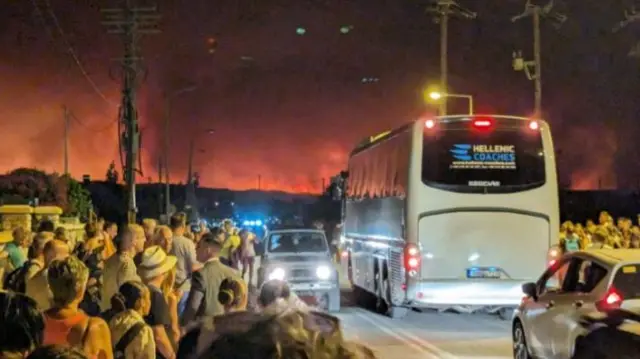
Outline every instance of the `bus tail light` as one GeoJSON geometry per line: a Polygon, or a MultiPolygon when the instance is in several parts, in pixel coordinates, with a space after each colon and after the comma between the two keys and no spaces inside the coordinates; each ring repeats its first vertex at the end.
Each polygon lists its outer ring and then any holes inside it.
{"type": "Polygon", "coordinates": [[[600,311],[606,311],[620,308],[623,301],[623,297],[612,287],[607,292],[602,300],[596,302],[596,308],[600,311]]]}
{"type": "Polygon", "coordinates": [[[486,118],[482,118],[480,119],[474,119],[472,123],[475,128],[480,129],[488,129],[492,127],[493,123],[494,122],[490,119],[486,118]]]}
{"type": "Polygon", "coordinates": [[[407,244],[405,248],[404,255],[404,260],[405,270],[408,272],[417,271],[419,268],[421,263],[420,258],[420,252],[418,246],[414,244],[407,244]]]}
{"type": "Polygon", "coordinates": [[[555,246],[549,248],[547,256],[547,263],[548,267],[551,267],[555,265],[562,254],[559,247],[555,246]]]}
{"type": "Polygon", "coordinates": [[[529,128],[530,130],[534,130],[534,131],[539,129],[539,123],[536,121],[530,121],[529,124],[529,128]]]}

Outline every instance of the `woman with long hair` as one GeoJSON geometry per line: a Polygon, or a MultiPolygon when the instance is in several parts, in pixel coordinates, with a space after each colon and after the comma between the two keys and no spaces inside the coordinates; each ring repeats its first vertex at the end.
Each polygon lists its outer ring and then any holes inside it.
{"type": "Polygon", "coordinates": [[[175,289],[175,285],[177,268],[174,267],[168,274],[160,288],[167,302],[169,309],[169,315],[171,319],[171,329],[168,334],[174,347],[176,349],[180,339],[180,329],[178,313],[178,302],[182,295],[179,290],[175,289]]]}

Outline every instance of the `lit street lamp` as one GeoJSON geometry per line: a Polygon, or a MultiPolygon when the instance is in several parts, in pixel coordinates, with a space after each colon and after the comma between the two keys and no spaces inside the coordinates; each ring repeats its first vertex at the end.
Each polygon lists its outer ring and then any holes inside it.
{"type": "Polygon", "coordinates": [[[473,97],[472,95],[458,94],[443,93],[438,91],[432,91],[428,93],[428,97],[432,100],[434,101],[438,101],[444,98],[463,98],[468,100],[469,105],[469,109],[468,111],[469,115],[473,115],[474,113],[474,108],[473,97]]]}

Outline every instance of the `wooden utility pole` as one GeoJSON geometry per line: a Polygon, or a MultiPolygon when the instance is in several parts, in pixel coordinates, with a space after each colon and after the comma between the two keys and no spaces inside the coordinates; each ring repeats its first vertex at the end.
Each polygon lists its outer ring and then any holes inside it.
{"type": "Polygon", "coordinates": [[[135,7],[132,0],[125,0],[123,7],[101,10],[106,18],[105,25],[109,27],[109,33],[121,35],[124,48],[124,55],[121,60],[122,68],[122,97],[120,111],[123,131],[120,135],[124,148],[119,149],[124,151],[126,159],[124,172],[128,201],[128,219],[130,223],[135,223],[137,210],[136,197],[136,173],[138,169],[140,135],[136,105],[136,94],[139,83],[139,73],[141,69],[138,42],[142,34],[158,33],[157,24],[160,16],[156,14],[156,7],[145,8],[135,7]]]}
{"type": "MultiPolygon", "coordinates": [[[[453,0],[434,0],[432,5],[427,11],[435,15],[434,20],[435,23],[440,24],[440,33],[441,37],[440,42],[440,91],[444,93],[448,93],[448,32],[449,20],[453,15],[467,19],[472,19],[476,18],[477,14],[463,7],[453,0]]],[[[447,103],[446,96],[441,100],[440,109],[440,115],[447,115],[447,103]]]]}
{"type": "Polygon", "coordinates": [[[64,175],[69,175],[69,139],[70,119],[70,113],[67,107],[63,105],[64,121],[64,175]]]}

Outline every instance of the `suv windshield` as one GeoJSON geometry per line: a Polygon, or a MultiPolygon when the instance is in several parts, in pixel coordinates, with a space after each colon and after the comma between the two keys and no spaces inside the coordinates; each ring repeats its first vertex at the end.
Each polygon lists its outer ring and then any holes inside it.
{"type": "Polygon", "coordinates": [[[317,233],[293,232],[295,233],[277,233],[270,235],[267,244],[268,252],[277,253],[316,252],[324,252],[328,251],[328,246],[324,235],[317,233]]]}
{"type": "Polygon", "coordinates": [[[455,191],[464,191],[476,188],[489,188],[491,192],[510,192],[538,187],[545,183],[545,163],[541,136],[538,132],[534,134],[524,132],[519,129],[498,129],[485,133],[464,128],[446,129],[436,134],[425,134],[423,148],[422,179],[425,184],[438,188],[455,191]]]}

